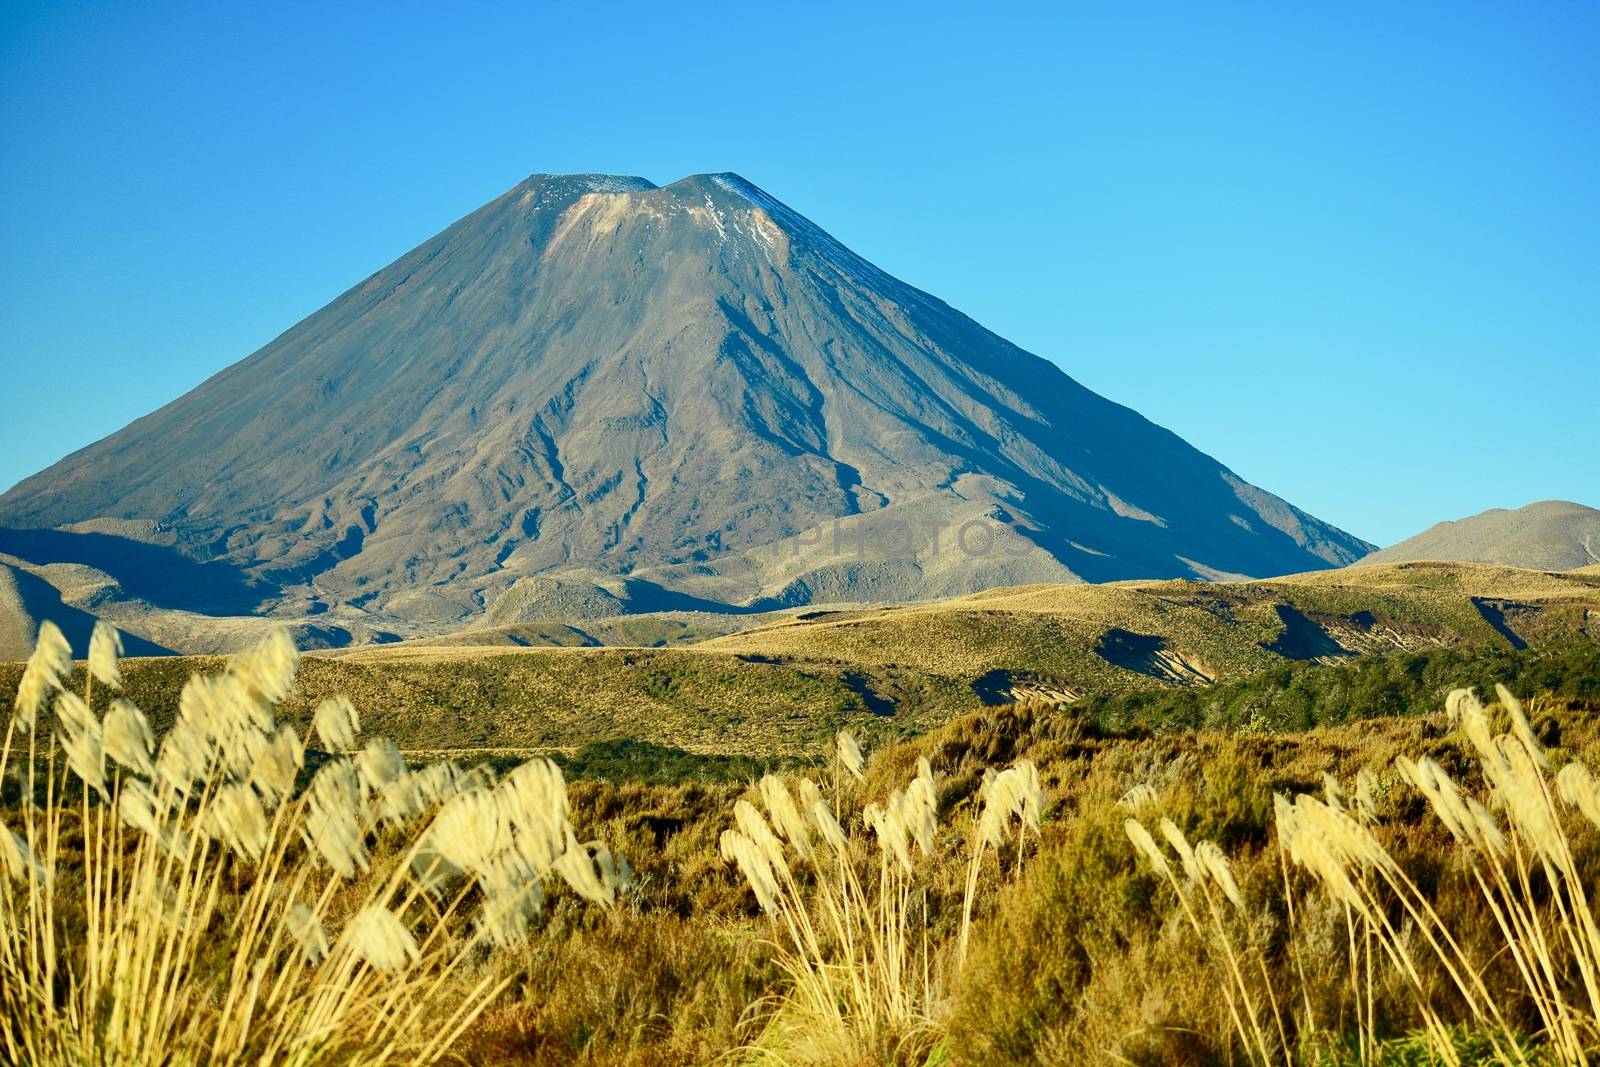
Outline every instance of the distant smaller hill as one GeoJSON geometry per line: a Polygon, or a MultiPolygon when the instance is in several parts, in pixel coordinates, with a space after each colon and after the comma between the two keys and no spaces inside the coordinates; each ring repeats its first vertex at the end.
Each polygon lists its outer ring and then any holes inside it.
{"type": "Polygon", "coordinates": [[[1571,501],[1542,501],[1515,509],[1491,509],[1470,517],[1440,523],[1415,536],[1362,558],[1356,566],[1427,560],[1507,565],[1545,571],[1563,571],[1600,565],[1600,510],[1571,501]]]}

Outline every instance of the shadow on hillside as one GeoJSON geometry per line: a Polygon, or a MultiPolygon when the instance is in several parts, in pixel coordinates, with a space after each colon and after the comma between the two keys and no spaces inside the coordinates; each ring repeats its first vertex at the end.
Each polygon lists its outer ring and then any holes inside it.
{"type": "Polygon", "coordinates": [[[1260,647],[1291,660],[1313,660],[1353,656],[1353,652],[1343,646],[1322,626],[1298,610],[1288,605],[1280,604],[1274,607],[1283,628],[1279,635],[1270,643],[1262,643],[1260,647]]]}
{"type": "Polygon", "coordinates": [[[113,576],[127,594],[158,606],[213,615],[253,614],[274,591],[255,585],[238,567],[223,561],[196,562],[173,548],[100,533],[82,533],[51,530],[0,529],[0,551],[36,564],[71,563],[86,565],[113,576]]]}
{"type": "MultiPolygon", "coordinates": [[[[43,579],[17,568],[8,568],[9,575],[15,583],[23,611],[30,618],[39,622],[47,621],[55,623],[69,643],[75,658],[86,658],[90,638],[96,619],[90,614],[63,602],[58,591],[43,579]]],[[[131,633],[122,633],[124,653],[129,656],[156,656],[175,655],[174,651],[131,633]]],[[[17,649],[24,656],[27,650],[17,649]]]]}
{"type": "Polygon", "coordinates": [[[628,613],[635,614],[675,611],[692,611],[728,615],[756,614],[770,609],[755,605],[739,606],[699,597],[673,590],[643,579],[625,579],[624,586],[628,613]]]}

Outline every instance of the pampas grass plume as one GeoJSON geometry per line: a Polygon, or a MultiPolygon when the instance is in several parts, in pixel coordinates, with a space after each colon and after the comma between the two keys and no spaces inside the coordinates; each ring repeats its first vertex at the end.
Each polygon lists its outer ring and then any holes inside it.
{"type": "Polygon", "coordinates": [[[322,700],[313,712],[313,727],[325,750],[332,752],[346,751],[354,746],[356,734],[360,731],[358,714],[349,700],[341,695],[322,700]]]}
{"type": "Polygon", "coordinates": [[[1171,866],[1165,855],[1150,833],[1137,819],[1127,818],[1124,822],[1124,829],[1126,834],[1138,853],[1144,856],[1158,874],[1166,878],[1171,878],[1171,866]]]}
{"type": "Polygon", "coordinates": [[[348,760],[340,759],[325,765],[312,779],[305,819],[306,831],[317,851],[334,870],[347,880],[354,880],[359,872],[365,872],[369,867],[364,835],[359,821],[360,793],[355,773],[348,760]]]}
{"type": "Polygon", "coordinates": [[[124,653],[120,632],[104,621],[96,621],[91,635],[88,657],[88,670],[97,681],[119,691],[124,684],[117,659],[124,653]]]}
{"type": "Polygon", "coordinates": [[[125,700],[113,700],[102,724],[103,745],[106,755],[127,770],[148,778],[154,776],[155,769],[151,754],[154,744],[154,736],[146,718],[136,706],[125,700]]]}
{"type": "Polygon", "coordinates": [[[315,913],[303,903],[295,902],[286,909],[281,920],[285,931],[296,945],[307,963],[313,965],[320,963],[329,953],[329,945],[322,923],[315,913]]]}
{"type": "Polygon", "coordinates": [[[379,904],[370,904],[358,911],[345,928],[343,939],[354,956],[379,971],[389,973],[397,972],[418,961],[420,954],[415,938],[392,912],[379,904]]]}
{"type": "Polygon", "coordinates": [[[40,624],[34,650],[27,662],[18,690],[15,705],[18,714],[17,723],[24,733],[33,729],[39,713],[43,709],[51,691],[62,689],[62,680],[71,669],[71,647],[55,624],[47,620],[40,624]]]}
{"type": "Polygon", "coordinates": [[[34,881],[43,884],[47,873],[45,866],[35,855],[25,839],[8,828],[0,825],[0,868],[8,877],[18,882],[34,881]]]}
{"type": "Polygon", "coordinates": [[[456,795],[446,802],[432,823],[428,835],[430,846],[455,867],[475,871],[483,870],[490,860],[510,845],[511,839],[498,799],[492,791],[474,790],[456,795]]]}
{"type": "Polygon", "coordinates": [[[61,744],[71,770],[81,778],[87,786],[102,794],[106,794],[103,739],[101,723],[81,698],[74,693],[64,691],[57,695],[56,714],[61,727],[61,744]]]}
{"type": "Polygon", "coordinates": [[[837,733],[836,742],[837,753],[841,764],[848,773],[859,780],[864,780],[865,759],[857,739],[847,728],[837,733]]]}

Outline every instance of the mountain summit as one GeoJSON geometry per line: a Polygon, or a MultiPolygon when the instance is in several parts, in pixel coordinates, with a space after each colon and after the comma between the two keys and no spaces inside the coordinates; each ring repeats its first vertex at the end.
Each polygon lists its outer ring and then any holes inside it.
{"type": "Polygon", "coordinates": [[[1600,564],[1600,510],[1570,501],[1546,500],[1513,509],[1491,509],[1458,520],[1441,522],[1421,533],[1364,558],[1361,562],[1374,564],[1429,560],[1500,564],[1550,571],[1562,571],[1600,564]]]}
{"type": "Polygon", "coordinates": [[[590,174],[532,176],[350,290],[261,349],[166,406],[21,483],[0,499],[0,553],[26,561],[87,563],[119,577],[119,554],[206,576],[185,590],[188,610],[354,621],[410,633],[489,614],[503,621],[551,614],[926,597],[1019,582],[1279,574],[1351,562],[1371,547],[1251,485],[1180,439],[864,260],[792,209],[736,174],[695,175],[661,188],[641,178],[590,174]]]}

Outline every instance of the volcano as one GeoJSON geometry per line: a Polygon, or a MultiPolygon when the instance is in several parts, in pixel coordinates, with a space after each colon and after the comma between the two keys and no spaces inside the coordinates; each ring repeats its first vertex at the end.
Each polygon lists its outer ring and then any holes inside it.
{"type": "Polygon", "coordinates": [[[887,275],[763,190],[735,174],[704,174],[659,187],[639,177],[534,175],[362,282],[270,343],[164,407],[26,480],[0,498],[0,560],[85,568],[114,580],[110,596],[192,613],[320,620],[334,640],[435,631],[485,618],[504,621],[681,608],[742,611],[828,601],[890,601],[964,593],[995,585],[1167,577],[1270,576],[1350,563],[1372,547],[1248,483],[1165,429],[1081,386],[1053,363],[1021,350],[934,297],[887,275]]]}

